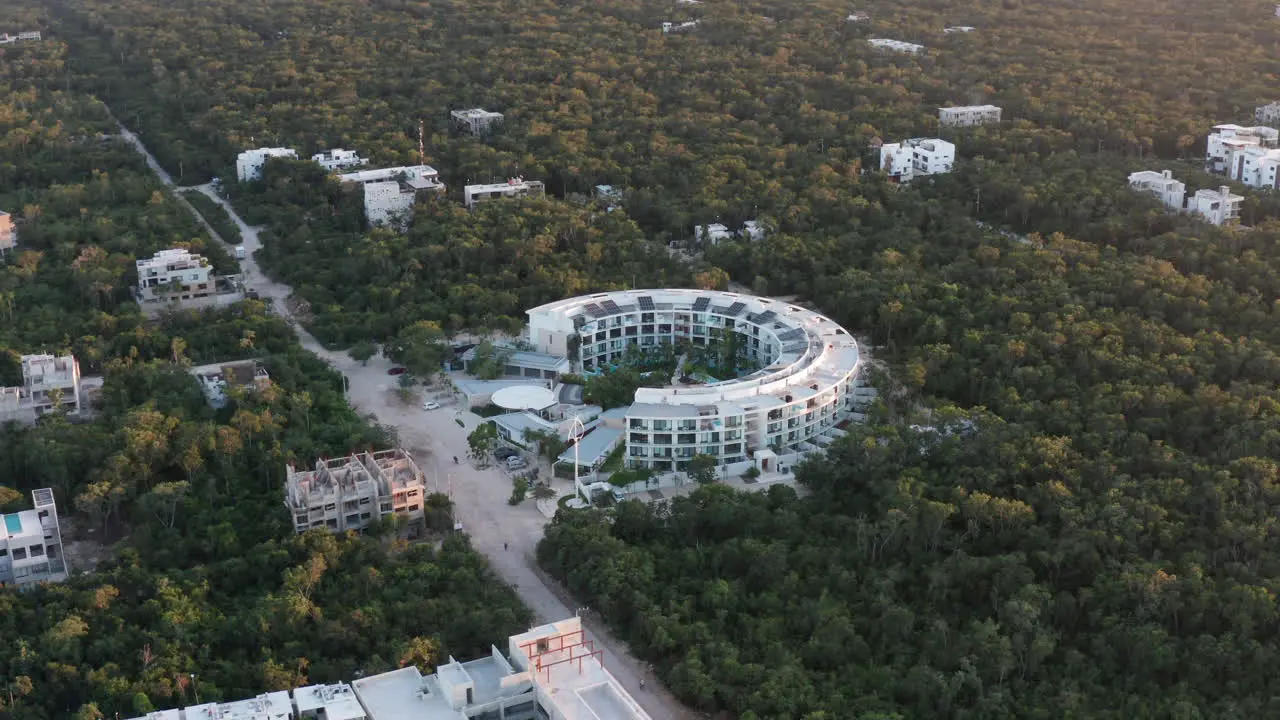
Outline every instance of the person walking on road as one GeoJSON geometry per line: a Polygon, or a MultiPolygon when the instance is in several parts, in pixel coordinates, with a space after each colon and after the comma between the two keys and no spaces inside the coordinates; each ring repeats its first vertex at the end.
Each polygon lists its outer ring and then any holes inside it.
{"type": "Polygon", "coordinates": [[[504,551],[508,550],[508,543],[504,542],[504,551]]]}

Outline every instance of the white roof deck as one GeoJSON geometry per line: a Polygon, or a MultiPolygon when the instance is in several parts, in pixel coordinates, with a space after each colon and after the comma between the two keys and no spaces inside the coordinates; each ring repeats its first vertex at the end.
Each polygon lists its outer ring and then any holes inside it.
{"type": "Polygon", "coordinates": [[[452,708],[434,678],[424,678],[416,667],[410,666],[401,669],[357,680],[352,683],[353,690],[372,718],[376,720],[467,720],[464,712],[452,708]]]}

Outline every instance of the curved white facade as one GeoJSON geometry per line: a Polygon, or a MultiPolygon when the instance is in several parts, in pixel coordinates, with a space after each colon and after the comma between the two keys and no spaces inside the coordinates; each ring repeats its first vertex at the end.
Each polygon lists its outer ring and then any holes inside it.
{"type": "Polygon", "coordinates": [[[857,342],[841,326],[818,313],[767,298],[717,291],[662,289],[619,291],[561,300],[529,310],[529,339],[539,352],[568,356],[574,347],[583,372],[592,372],[620,360],[630,344],[642,349],[686,340],[694,345],[706,345],[727,331],[736,333],[746,355],[762,368],[740,379],[686,387],[641,388],[626,415],[627,465],[663,471],[680,470],[696,454],[712,455],[724,466],[749,462],[770,472],[769,457],[817,450],[839,431],[834,427],[851,413],[859,361],[857,342]]]}

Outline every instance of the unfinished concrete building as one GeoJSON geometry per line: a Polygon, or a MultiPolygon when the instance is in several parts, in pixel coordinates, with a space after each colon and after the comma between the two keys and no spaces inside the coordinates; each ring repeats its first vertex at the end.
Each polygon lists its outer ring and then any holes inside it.
{"type": "Polygon", "coordinates": [[[313,471],[297,471],[290,465],[288,469],[285,503],[293,515],[296,533],[323,527],[333,532],[362,531],[380,518],[391,517],[404,518],[407,535],[414,536],[420,534],[424,526],[426,489],[425,476],[407,452],[400,448],[372,453],[358,453],[339,458],[318,460],[313,471]]]}

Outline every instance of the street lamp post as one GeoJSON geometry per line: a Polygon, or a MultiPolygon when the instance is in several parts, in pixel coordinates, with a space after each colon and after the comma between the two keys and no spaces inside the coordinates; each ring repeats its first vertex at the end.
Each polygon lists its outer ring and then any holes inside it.
{"type": "Polygon", "coordinates": [[[582,488],[579,475],[579,447],[581,438],[585,432],[585,428],[579,417],[575,416],[570,428],[570,438],[574,444],[574,474],[575,494],[583,498],[583,500],[589,503],[589,499],[586,495],[582,488]]]}
{"type": "Polygon", "coordinates": [[[198,694],[197,675],[194,673],[190,673],[190,677],[192,682],[192,687],[197,706],[200,704],[199,696],[198,694]]]}

